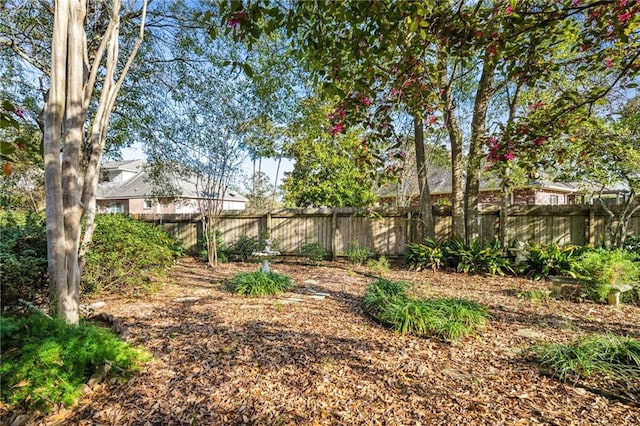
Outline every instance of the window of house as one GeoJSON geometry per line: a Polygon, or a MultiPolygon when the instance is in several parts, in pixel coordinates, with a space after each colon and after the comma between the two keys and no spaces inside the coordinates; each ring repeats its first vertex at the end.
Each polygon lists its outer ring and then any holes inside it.
{"type": "Polygon", "coordinates": [[[558,195],[550,195],[549,199],[550,205],[557,206],[558,204],[558,195]]]}
{"type": "Polygon", "coordinates": [[[143,209],[151,209],[153,202],[152,204],[152,200],[148,199],[145,199],[143,203],[143,209]]]}
{"type": "Polygon", "coordinates": [[[121,202],[110,202],[107,207],[107,213],[124,213],[124,204],[121,202]]]}

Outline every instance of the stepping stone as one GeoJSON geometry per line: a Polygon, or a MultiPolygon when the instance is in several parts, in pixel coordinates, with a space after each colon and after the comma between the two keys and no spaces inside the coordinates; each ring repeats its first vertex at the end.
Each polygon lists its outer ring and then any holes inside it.
{"type": "Polygon", "coordinates": [[[302,302],[305,300],[303,299],[291,297],[290,298],[280,299],[278,301],[283,304],[288,304],[302,302]]]}
{"type": "Polygon", "coordinates": [[[318,294],[314,294],[307,296],[310,298],[317,300],[322,300],[327,296],[320,293],[316,293],[318,294]]]}
{"type": "Polygon", "coordinates": [[[318,281],[311,279],[307,279],[309,280],[306,280],[302,283],[305,284],[307,286],[318,285],[319,283],[318,281]]]}
{"type": "Polygon", "coordinates": [[[255,305],[242,305],[238,308],[243,309],[261,309],[265,307],[265,305],[257,304],[255,305]]]}
{"type": "Polygon", "coordinates": [[[521,329],[517,330],[514,334],[521,337],[524,337],[532,339],[542,339],[546,336],[544,334],[534,330],[524,328],[526,329],[521,329]]]}

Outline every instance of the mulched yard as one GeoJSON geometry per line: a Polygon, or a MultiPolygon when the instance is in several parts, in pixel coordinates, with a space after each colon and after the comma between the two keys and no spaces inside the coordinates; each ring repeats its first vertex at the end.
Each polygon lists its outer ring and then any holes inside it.
{"type": "MultiPolygon", "coordinates": [[[[436,296],[468,298],[487,306],[492,318],[479,335],[451,343],[396,334],[379,326],[363,313],[359,301],[372,278],[365,269],[344,263],[307,266],[293,261],[275,264],[272,270],[292,276],[297,286],[293,292],[278,297],[247,298],[230,294],[222,288],[224,279],[238,272],[257,270],[257,264],[223,264],[215,270],[193,260],[184,260],[160,280],[167,285],[144,299],[122,298],[107,299],[103,311],[122,320],[128,330],[128,340],[151,350],[156,358],[128,383],[93,383],[77,406],[32,421],[36,424],[131,425],[215,425],[250,424],[275,425],[302,424],[342,425],[369,424],[408,425],[495,425],[572,424],[640,425],[640,405],[611,398],[588,389],[600,384],[596,382],[586,387],[567,385],[541,373],[535,365],[527,361],[524,350],[539,339],[550,342],[567,342],[584,334],[611,332],[640,339],[640,308],[632,306],[612,306],[552,300],[534,302],[517,296],[518,292],[545,288],[545,283],[507,277],[487,277],[428,271],[414,272],[398,269],[382,275],[387,278],[415,282],[421,293],[436,296]]],[[[638,396],[626,394],[627,401],[638,396]]]]}

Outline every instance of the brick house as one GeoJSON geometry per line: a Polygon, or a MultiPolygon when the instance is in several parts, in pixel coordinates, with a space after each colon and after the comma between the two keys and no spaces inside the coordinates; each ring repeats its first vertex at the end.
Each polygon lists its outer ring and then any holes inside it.
{"type": "MultiPolygon", "coordinates": [[[[198,191],[195,184],[182,179],[176,179],[172,184],[179,192],[169,197],[162,197],[154,187],[145,169],[146,164],[144,160],[130,160],[126,161],[103,163],[101,167],[101,172],[96,199],[98,212],[105,213],[125,213],[130,214],[159,213],[200,213],[200,201],[209,199],[198,191]]],[[[243,210],[248,199],[232,191],[227,191],[221,201],[223,210],[243,210]]]]}
{"type": "MultiPolygon", "coordinates": [[[[586,192],[578,188],[577,184],[573,183],[542,181],[532,181],[514,190],[511,204],[524,205],[563,205],[588,203],[590,198],[586,192]]],[[[419,204],[419,196],[418,185],[415,177],[411,177],[400,184],[388,185],[379,188],[378,193],[379,205],[384,206],[406,206],[419,204]]],[[[451,174],[450,170],[434,168],[430,171],[428,177],[429,187],[433,204],[445,204],[450,203],[451,193],[451,174]]],[[[499,185],[499,181],[495,178],[481,179],[480,186],[479,203],[484,204],[500,204],[502,200],[502,195],[499,185]]]]}

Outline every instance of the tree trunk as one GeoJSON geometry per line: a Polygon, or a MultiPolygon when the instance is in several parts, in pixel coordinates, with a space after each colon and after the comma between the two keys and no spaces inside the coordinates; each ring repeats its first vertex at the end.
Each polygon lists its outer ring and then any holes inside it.
{"type": "Polygon", "coordinates": [[[422,240],[428,238],[435,239],[435,226],[432,207],[430,190],[428,182],[428,174],[426,164],[426,159],[424,145],[424,136],[422,118],[416,114],[414,117],[414,137],[416,157],[416,162],[420,195],[420,207],[422,219],[422,240]]]}
{"type": "Polygon", "coordinates": [[[471,126],[471,134],[468,160],[464,202],[466,223],[466,238],[468,242],[479,240],[480,235],[479,222],[478,224],[479,214],[480,171],[482,164],[482,145],[486,137],[486,118],[490,99],[494,92],[493,85],[493,81],[496,64],[488,55],[485,55],[482,74],[479,82],[474,104],[473,116],[471,126]]]}
{"type": "Polygon", "coordinates": [[[60,157],[63,119],[66,100],[66,83],[67,45],[68,28],[71,4],[68,0],[58,0],[55,4],[54,25],[53,29],[50,83],[49,95],[45,107],[44,116],[45,124],[43,145],[45,170],[46,216],[48,269],[51,297],[51,310],[61,316],[70,323],[77,323],[78,319],[74,317],[74,301],[66,291],[67,275],[63,207],[61,161],[60,157]]]}
{"type": "Polygon", "coordinates": [[[82,204],[85,209],[85,231],[79,253],[79,270],[81,274],[84,269],[86,252],[88,247],[91,242],[95,228],[96,202],[96,195],[99,177],[100,164],[106,140],[110,116],[115,104],[115,100],[133,61],[136,56],[144,37],[144,29],[146,17],[146,1],[143,2],[142,9],[141,23],[138,37],[117,81],[115,81],[116,69],[118,64],[119,50],[118,37],[119,33],[121,0],[114,0],[110,22],[96,55],[84,93],[85,110],[89,103],[93,90],[99,64],[107,48],[106,68],[102,91],[97,110],[91,126],[91,131],[89,139],[89,157],[84,176],[84,182],[82,196],[82,204]]]}
{"type": "Polygon", "coordinates": [[[455,115],[456,106],[452,96],[450,82],[448,76],[448,61],[444,50],[440,50],[438,57],[438,74],[440,97],[442,103],[444,120],[448,133],[451,149],[452,179],[452,193],[451,197],[452,209],[452,227],[451,238],[465,238],[465,224],[463,174],[463,135],[458,121],[455,115]]]}
{"type": "MultiPolygon", "coordinates": [[[[143,0],[143,10],[139,38],[116,84],[111,84],[117,63],[120,0],[114,0],[111,19],[89,72],[85,26],[87,6],[85,0],[58,0],[55,5],[49,96],[45,108],[43,148],[45,164],[45,174],[48,269],[50,282],[52,310],[69,324],[79,323],[80,255],[81,226],[86,204],[90,205],[91,219],[95,213],[95,189],[97,182],[98,166],[105,141],[109,115],[113,108],[118,91],[142,41],[147,1],[143,0]],[[86,174],[82,172],[81,161],[87,111],[93,92],[103,54],[109,44],[109,52],[99,110],[92,129],[90,157],[86,174]]],[[[93,227],[83,241],[90,241],[93,227]]]]}

